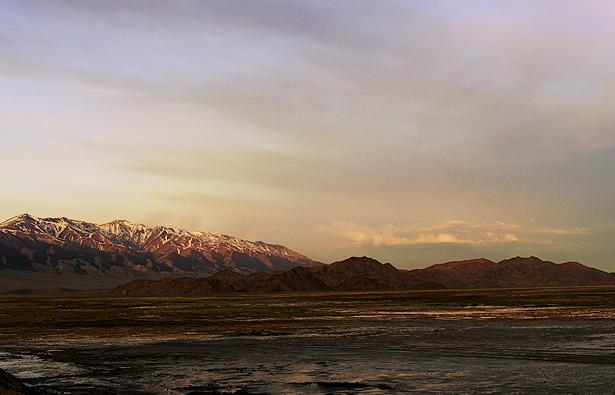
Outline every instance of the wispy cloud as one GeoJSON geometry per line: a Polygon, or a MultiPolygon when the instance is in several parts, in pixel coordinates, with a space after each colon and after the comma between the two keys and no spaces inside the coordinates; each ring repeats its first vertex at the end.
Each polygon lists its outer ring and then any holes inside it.
{"type": "Polygon", "coordinates": [[[359,225],[353,222],[336,221],[329,226],[321,227],[320,231],[341,241],[342,244],[358,245],[391,246],[430,244],[454,244],[484,246],[496,244],[513,243],[530,240],[523,237],[533,234],[561,236],[586,234],[589,230],[585,228],[571,227],[547,227],[520,225],[501,222],[486,222],[476,223],[460,220],[452,220],[429,225],[391,224],[376,226],[359,225]]]}

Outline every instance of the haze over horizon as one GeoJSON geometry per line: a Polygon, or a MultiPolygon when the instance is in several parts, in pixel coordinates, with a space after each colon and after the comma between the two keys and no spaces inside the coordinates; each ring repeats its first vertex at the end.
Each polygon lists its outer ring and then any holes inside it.
{"type": "Polygon", "coordinates": [[[246,1],[108,1],[5,1],[0,5],[0,137],[0,164],[3,170],[0,221],[25,212],[42,217],[64,216],[99,223],[122,218],[133,222],[220,233],[285,245],[320,261],[330,262],[352,255],[367,255],[403,268],[421,267],[449,260],[480,257],[498,260],[518,255],[534,255],[553,261],[576,261],[615,272],[615,155],[614,70],[615,3],[604,1],[437,1],[246,1]]]}

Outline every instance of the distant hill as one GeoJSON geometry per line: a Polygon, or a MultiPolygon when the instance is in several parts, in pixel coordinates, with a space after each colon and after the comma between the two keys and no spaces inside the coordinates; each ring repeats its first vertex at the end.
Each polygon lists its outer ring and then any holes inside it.
{"type": "Polygon", "coordinates": [[[434,265],[427,268],[409,271],[410,277],[416,280],[437,282],[447,288],[501,288],[591,285],[606,285],[615,284],[615,274],[609,273],[574,262],[568,262],[559,264],[537,258],[538,257],[516,257],[498,262],[494,262],[483,258],[463,261],[457,261],[434,265]]]}
{"type": "Polygon", "coordinates": [[[207,278],[180,278],[153,280],[138,280],[116,287],[112,293],[119,296],[201,296],[240,292],[250,293],[324,291],[370,291],[472,288],[505,288],[594,285],[615,285],[615,274],[605,272],[573,262],[558,264],[533,257],[526,258],[518,257],[498,262],[481,259],[451,262],[431,266],[427,268],[407,271],[397,269],[389,264],[384,264],[367,257],[355,257],[331,264],[296,268],[285,271],[244,275],[227,269],[207,278]]]}
{"type": "Polygon", "coordinates": [[[0,290],[4,290],[12,284],[13,288],[67,287],[72,288],[103,288],[120,284],[139,277],[152,278],[167,276],[206,276],[230,268],[243,273],[276,271],[289,269],[299,266],[311,266],[318,263],[303,255],[283,246],[258,241],[254,242],[220,234],[188,231],[180,229],[160,226],[150,227],[121,220],[117,220],[100,225],[67,218],[39,218],[24,214],[0,223],[0,290]]]}

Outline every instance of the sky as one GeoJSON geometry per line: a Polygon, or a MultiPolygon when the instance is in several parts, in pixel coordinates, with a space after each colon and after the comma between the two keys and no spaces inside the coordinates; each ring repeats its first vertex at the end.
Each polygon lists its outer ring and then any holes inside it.
{"type": "Polygon", "coordinates": [[[615,2],[594,0],[222,1],[55,1],[0,0],[0,219],[26,212],[41,217],[63,216],[101,223],[120,218],[134,222],[221,233],[282,244],[326,263],[356,255],[367,255],[403,268],[416,268],[451,260],[484,257],[495,260],[532,255],[559,262],[574,260],[615,272],[615,2]]]}

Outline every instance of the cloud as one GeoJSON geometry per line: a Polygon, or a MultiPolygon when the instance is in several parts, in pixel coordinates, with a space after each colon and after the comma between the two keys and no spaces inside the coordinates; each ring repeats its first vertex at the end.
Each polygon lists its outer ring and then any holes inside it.
{"type": "Polygon", "coordinates": [[[476,223],[460,220],[451,220],[424,226],[405,224],[397,225],[391,224],[376,226],[359,225],[353,222],[334,221],[331,225],[319,228],[321,232],[334,237],[344,245],[400,246],[409,245],[436,244],[452,244],[482,246],[513,243],[531,240],[522,236],[535,235],[545,235],[558,236],[581,235],[590,232],[585,228],[573,227],[569,228],[559,227],[526,226],[501,222],[486,222],[476,223]]]}
{"type": "Polygon", "coordinates": [[[590,233],[589,229],[585,227],[572,227],[568,228],[552,227],[538,227],[536,228],[529,228],[525,231],[528,233],[534,233],[550,235],[562,236],[581,235],[585,235],[590,233]]]}
{"type": "MultiPolygon", "coordinates": [[[[267,228],[272,238],[284,242],[294,237],[297,248],[327,256],[330,239],[311,235],[317,224],[332,224],[322,231],[348,246],[376,246],[423,245],[432,250],[515,249],[522,243],[538,241],[568,247],[591,232],[581,225],[590,224],[595,237],[602,222],[615,219],[615,183],[610,182],[615,164],[614,67],[612,3],[596,1],[396,1],[184,1],[138,0],[95,2],[64,0],[49,2],[8,0],[0,16],[0,90],[10,93],[0,100],[4,149],[0,161],[9,171],[20,162],[20,171],[10,171],[3,181],[8,194],[0,206],[7,216],[37,208],[24,206],[16,196],[36,196],[42,179],[57,198],[43,200],[63,216],[72,212],[78,195],[82,207],[91,206],[91,195],[109,201],[104,217],[133,217],[137,214],[185,212],[212,229],[243,233],[248,225],[259,238],[267,228]],[[577,226],[565,227],[535,225],[531,218],[544,225],[560,220],[577,226]],[[521,223],[483,222],[494,218],[514,218],[521,223]],[[441,221],[462,216],[473,221],[441,221]],[[354,222],[331,222],[341,218],[354,222]]],[[[609,230],[603,230],[604,259],[614,256],[609,230]]]]}

